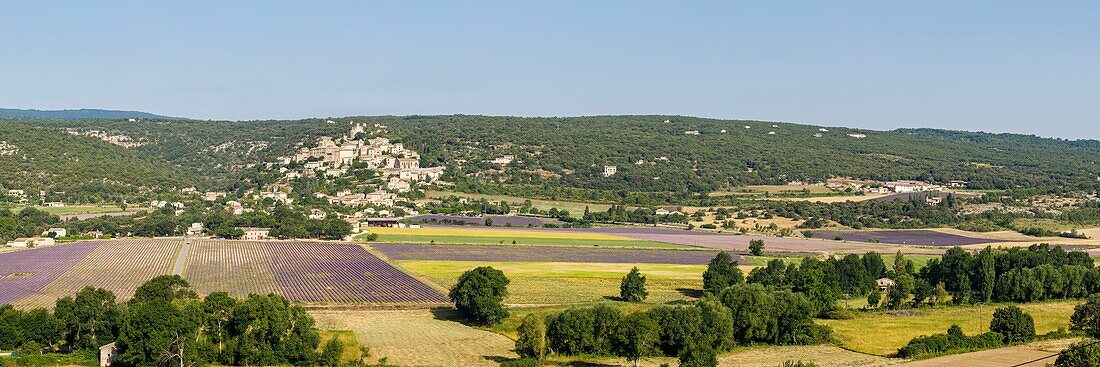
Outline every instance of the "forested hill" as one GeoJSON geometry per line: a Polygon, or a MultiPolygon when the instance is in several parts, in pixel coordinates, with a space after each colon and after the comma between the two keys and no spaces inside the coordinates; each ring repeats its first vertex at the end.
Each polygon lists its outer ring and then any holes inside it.
{"type": "Polygon", "coordinates": [[[126,149],[157,161],[165,161],[199,175],[199,187],[236,189],[251,184],[241,178],[255,177],[255,165],[292,151],[299,144],[311,144],[320,136],[339,136],[354,123],[386,125],[383,136],[401,141],[422,154],[423,166],[447,165],[446,180],[455,183],[457,189],[520,194],[532,189],[559,196],[605,198],[627,192],[710,192],[748,184],[780,184],[792,181],[819,182],[831,177],[850,177],[881,180],[915,179],[934,182],[967,181],[973,189],[1096,189],[1100,172],[1100,142],[1088,140],[1073,141],[1008,134],[992,134],[923,129],[876,131],[775,122],[723,120],[676,116],[603,116],[560,118],[532,118],[454,115],[450,116],[386,116],[284,121],[245,121],[145,120],[134,123],[123,120],[9,120],[20,126],[83,131],[96,130],[128,136],[144,144],[126,149]],[[608,178],[601,175],[604,165],[617,165],[618,173],[608,178]],[[505,167],[488,161],[508,155],[516,158],[505,167]]]}
{"type": "Polygon", "coordinates": [[[37,199],[39,190],[47,192],[46,201],[88,202],[114,202],[141,192],[143,188],[180,188],[189,186],[195,181],[186,170],[169,164],[162,160],[90,137],[74,136],[58,130],[41,128],[12,123],[0,123],[0,189],[23,189],[32,199],[37,199]]]}
{"type": "Polygon", "coordinates": [[[148,119],[177,120],[181,118],[158,115],[146,112],[94,109],[49,110],[23,109],[12,109],[0,108],[0,118],[46,119],[76,120],[85,119],[129,119],[127,118],[148,119]]]}
{"type": "Polygon", "coordinates": [[[424,158],[454,167],[461,159],[466,161],[459,174],[467,175],[500,167],[483,161],[505,155],[514,155],[517,159],[495,178],[483,180],[513,183],[546,183],[593,189],[643,191],[710,191],[747,184],[780,184],[795,180],[818,183],[830,177],[844,176],[880,180],[914,179],[935,182],[968,181],[971,188],[984,189],[1094,187],[1100,174],[1100,144],[1095,141],[1071,141],[1020,135],[974,133],[921,129],[889,132],[771,122],[722,120],[675,116],[607,116],[564,118],[530,118],[463,116],[411,117],[390,120],[390,127],[401,132],[405,143],[424,153],[424,158]],[[618,173],[606,179],[600,175],[605,164],[618,166],[618,173]]]}

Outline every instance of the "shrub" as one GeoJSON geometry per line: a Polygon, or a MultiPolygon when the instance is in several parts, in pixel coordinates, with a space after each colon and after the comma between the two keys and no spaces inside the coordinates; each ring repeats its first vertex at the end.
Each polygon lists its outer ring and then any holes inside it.
{"type": "Polygon", "coordinates": [[[1035,330],[1033,317],[1014,305],[998,309],[994,312],[990,327],[990,331],[999,333],[1004,336],[1003,343],[1018,343],[1030,341],[1035,339],[1035,330]]]}
{"type": "Polygon", "coordinates": [[[516,352],[520,357],[537,360],[542,360],[545,354],[547,345],[546,336],[546,326],[544,322],[544,318],[536,314],[530,314],[524,318],[517,330],[518,337],[515,343],[515,348],[516,352]]]}
{"type": "Polygon", "coordinates": [[[946,354],[966,352],[978,350],[996,348],[1003,345],[1004,336],[996,332],[990,332],[971,337],[964,335],[959,325],[952,325],[945,334],[936,334],[928,336],[921,336],[913,339],[904,347],[898,350],[897,356],[903,358],[924,358],[946,354]]]}
{"type": "Polygon", "coordinates": [[[717,367],[717,354],[715,350],[708,345],[701,345],[697,343],[688,344],[688,347],[683,350],[679,356],[680,367],[717,367]]]}

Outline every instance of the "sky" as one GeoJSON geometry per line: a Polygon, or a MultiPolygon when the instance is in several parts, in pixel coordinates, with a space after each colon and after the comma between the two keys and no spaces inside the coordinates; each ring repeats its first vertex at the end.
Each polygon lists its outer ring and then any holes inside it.
{"type": "Polygon", "coordinates": [[[174,1],[6,1],[0,3],[0,107],[48,109],[95,108],[134,110],[199,119],[284,119],[362,115],[452,114],[559,116],[619,114],[671,114],[719,118],[767,120],[888,130],[900,127],[929,127],[994,132],[1014,132],[1066,138],[1100,138],[1100,2],[928,1],[748,1],[384,1],[174,1]]]}

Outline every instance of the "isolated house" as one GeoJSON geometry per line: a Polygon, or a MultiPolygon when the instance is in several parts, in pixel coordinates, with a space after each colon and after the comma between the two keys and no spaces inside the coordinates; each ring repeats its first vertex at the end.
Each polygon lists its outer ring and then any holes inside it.
{"type": "Polygon", "coordinates": [[[53,232],[53,237],[57,238],[58,237],[63,237],[67,236],[67,231],[65,228],[57,227],[53,227],[55,228],[50,228],[44,232],[43,231],[43,236],[49,236],[51,232],[52,234],[53,232]]]}
{"type": "Polygon", "coordinates": [[[889,278],[885,278],[876,279],[876,284],[879,288],[882,291],[886,291],[890,288],[894,287],[897,283],[895,281],[889,278]]]}
{"type": "Polygon", "coordinates": [[[242,239],[247,240],[264,240],[269,238],[270,228],[250,227],[239,228],[244,232],[242,239]]]}

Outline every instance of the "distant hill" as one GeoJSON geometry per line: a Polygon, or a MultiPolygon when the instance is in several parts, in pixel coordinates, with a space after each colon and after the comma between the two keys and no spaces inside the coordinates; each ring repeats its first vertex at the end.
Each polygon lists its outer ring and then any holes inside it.
{"type": "Polygon", "coordinates": [[[0,123],[0,170],[0,186],[4,189],[21,189],[28,193],[47,192],[46,201],[87,202],[111,202],[137,194],[147,188],[173,190],[194,185],[196,181],[191,172],[163,160],[134,150],[111,144],[92,137],[75,136],[57,129],[34,127],[16,121],[0,123]]]}
{"type": "Polygon", "coordinates": [[[0,108],[0,118],[48,119],[73,120],[104,119],[125,119],[132,118],[147,119],[170,120],[183,120],[183,118],[158,115],[146,112],[96,109],[49,110],[23,109],[12,109],[0,108]]]}

